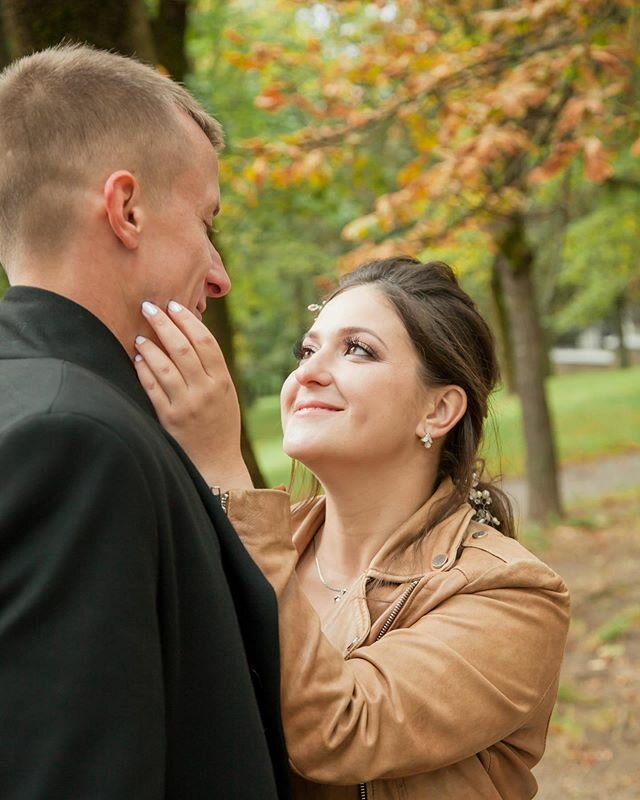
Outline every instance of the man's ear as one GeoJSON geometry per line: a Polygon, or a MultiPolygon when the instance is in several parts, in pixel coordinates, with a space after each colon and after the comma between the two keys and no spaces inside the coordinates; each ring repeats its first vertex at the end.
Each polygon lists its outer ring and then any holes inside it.
{"type": "Polygon", "coordinates": [[[132,250],[138,247],[140,234],[142,227],[143,215],[138,181],[130,172],[123,170],[112,173],[106,180],[103,191],[104,205],[110,226],[114,234],[126,248],[132,250]]]}
{"type": "Polygon", "coordinates": [[[444,437],[457,423],[465,413],[467,406],[467,397],[465,391],[456,384],[433,388],[429,393],[428,408],[421,420],[416,430],[416,434],[420,437],[429,432],[434,440],[444,437]]]}

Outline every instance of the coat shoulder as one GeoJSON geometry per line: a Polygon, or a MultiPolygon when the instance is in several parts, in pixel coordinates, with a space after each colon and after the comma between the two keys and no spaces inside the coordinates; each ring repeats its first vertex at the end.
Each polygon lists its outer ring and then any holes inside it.
{"type": "Polygon", "coordinates": [[[506,536],[492,528],[480,526],[471,529],[462,544],[460,556],[456,565],[467,577],[469,585],[479,589],[491,583],[504,586],[549,590],[566,593],[567,589],[561,577],[548,565],[515,539],[506,536]]]}

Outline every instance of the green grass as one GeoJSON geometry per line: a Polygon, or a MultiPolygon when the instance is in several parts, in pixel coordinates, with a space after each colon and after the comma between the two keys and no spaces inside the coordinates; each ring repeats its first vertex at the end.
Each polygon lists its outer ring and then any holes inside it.
{"type": "Polygon", "coordinates": [[[615,642],[629,632],[631,629],[640,625],[640,606],[636,605],[631,605],[617,613],[595,631],[590,638],[590,643],[594,646],[611,643],[615,642]]]}
{"type": "MultiPolygon", "coordinates": [[[[640,368],[577,372],[551,377],[546,384],[556,438],[560,463],[565,466],[604,456],[620,453],[640,446],[640,368]]],[[[500,448],[496,446],[495,436],[489,426],[487,431],[485,451],[490,470],[495,474],[520,475],[524,474],[524,449],[521,426],[521,413],[518,398],[499,391],[493,398],[493,408],[499,434],[500,448]]]]}
{"type": "Polygon", "coordinates": [[[282,439],[282,432],[280,418],[279,396],[272,395],[259,398],[253,403],[246,416],[247,427],[252,441],[259,464],[263,472],[268,485],[274,486],[281,484],[289,485],[290,459],[283,453],[281,445],[282,439]]]}
{"type": "MultiPolygon", "coordinates": [[[[630,369],[587,371],[556,376],[548,380],[547,389],[557,441],[560,462],[564,466],[640,447],[640,367],[630,369]]],[[[521,416],[518,398],[499,392],[493,398],[493,413],[499,435],[500,447],[496,445],[496,437],[491,425],[487,429],[485,453],[491,473],[520,476],[524,471],[524,451],[521,428],[521,416]]],[[[288,483],[289,461],[282,452],[278,396],[259,398],[248,413],[248,428],[255,446],[259,462],[270,484],[288,483]]]]}

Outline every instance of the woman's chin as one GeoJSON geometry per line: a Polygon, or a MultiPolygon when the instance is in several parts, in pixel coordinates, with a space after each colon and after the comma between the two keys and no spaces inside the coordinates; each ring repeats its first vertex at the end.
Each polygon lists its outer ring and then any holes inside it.
{"type": "Polygon", "coordinates": [[[322,461],[327,457],[326,446],[319,442],[314,442],[303,438],[293,437],[289,439],[286,436],[283,443],[283,450],[288,457],[297,461],[307,468],[313,470],[315,464],[322,461]]]}

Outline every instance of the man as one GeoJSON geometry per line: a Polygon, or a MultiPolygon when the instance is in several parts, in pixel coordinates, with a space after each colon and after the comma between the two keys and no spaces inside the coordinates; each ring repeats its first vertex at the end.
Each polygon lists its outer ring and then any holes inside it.
{"type": "Polygon", "coordinates": [[[164,307],[172,298],[196,313],[231,288],[222,261],[208,239],[208,227],[219,206],[216,153],[222,145],[221,129],[183,88],[136,61],[84,47],[59,47],[29,56],[8,67],[0,77],[0,257],[12,285],[0,307],[0,783],[1,800],[161,800],[268,799],[287,796],[287,770],[280,721],[276,607],[272,591],[242,547],[216,499],[177,444],[160,427],[132,365],[135,335],[152,335],[140,311],[143,301],[164,307]]]}

